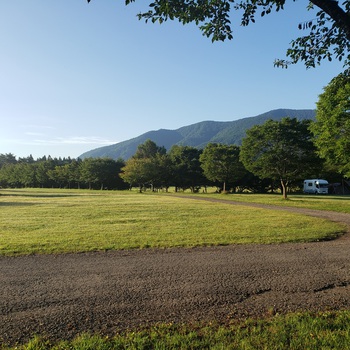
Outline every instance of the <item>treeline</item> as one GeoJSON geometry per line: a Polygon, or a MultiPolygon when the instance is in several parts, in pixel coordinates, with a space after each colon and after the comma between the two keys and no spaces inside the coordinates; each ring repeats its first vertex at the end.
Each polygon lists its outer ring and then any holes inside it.
{"type": "Polygon", "coordinates": [[[235,146],[230,146],[211,144],[202,150],[187,146],[174,146],[168,153],[164,147],[159,147],[152,140],[148,140],[139,146],[135,155],[127,161],[121,159],[115,160],[108,158],[91,158],[81,159],[44,157],[35,159],[31,156],[17,159],[13,154],[0,154],[0,187],[5,188],[23,188],[27,187],[40,188],[103,189],[120,190],[138,187],[140,191],[149,190],[153,191],[162,189],[166,191],[172,185],[176,191],[189,189],[193,192],[198,192],[201,188],[205,189],[208,186],[217,186],[218,190],[230,190],[241,191],[245,189],[256,192],[263,192],[272,188],[272,180],[262,180],[248,172],[239,161],[239,148],[235,146]],[[213,160],[210,157],[218,157],[220,152],[227,159],[213,160]]]}
{"type": "Polygon", "coordinates": [[[122,160],[115,160],[107,158],[88,158],[83,160],[79,159],[42,157],[34,160],[32,156],[17,159],[13,154],[0,154],[0,186],[4,188],[17,188],[30,187],[53,188],[78,188],[101,189],[125,189],[129,187],[119,176],[121,169],[126,163],[122,160]]]}
{"type": "Polygon", "coordinates": [[[261,180],[245,169],[239,158],[240,152],[240,147],[233,145],[209,144],[203,149],[199,149],[189,146],[182,146],[174,145],[168,153],[165,148],[157,145],[152,140],[148,140],[143,144],[139,145],[135,154],[127,161],[120,175],[123,180],[134,187],[138,187],[140,192],[149,189],[152,191],[161,189],[167,191],[169,187],[174,187],[176,191],[190,189],[192,193],[201,190],[205,191],[208,186],[216,186],[218,191],[239,191],[248,190],[254,192],[264,192],[273,187],[273,181],[270,179],[261,180]]]}

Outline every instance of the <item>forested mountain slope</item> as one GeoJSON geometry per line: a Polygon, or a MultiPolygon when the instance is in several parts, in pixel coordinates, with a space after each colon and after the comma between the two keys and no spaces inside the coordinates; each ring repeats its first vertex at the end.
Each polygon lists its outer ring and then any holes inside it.
{"type": "Polygon", "coordinates": [[[209,121],[205,121],[182,127],[176,130],[170,130],[162,129],[155,131],[150,131],[132,139],[108,146],[101,147],[84,153],[78,157],[82,159],[89,157],[109,157],[115,159],[121,158],[126,160],[132,156],[136,151],[137,147],[148,139],[152,140],[159,146],[164,146],[168,151],[174,145],[184,145],[202,148],[208,143],[212,142],[226,144],[233,144],[240,145],[242,140],[245,136],[247,130],[253,126],[263,124],[267,119],[279,120],[285,117],[296,118],[300,120],[305,119],[315,119],[315,110],[306,110],[276,109],[254,117],[249,117],[229,122],[209,121]]]}

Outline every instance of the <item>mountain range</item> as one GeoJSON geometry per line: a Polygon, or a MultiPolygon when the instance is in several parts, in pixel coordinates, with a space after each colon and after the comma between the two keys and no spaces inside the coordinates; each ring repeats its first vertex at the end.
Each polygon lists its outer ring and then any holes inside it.
{"type": "Polygon", "coordinates": [[[285,117],[296,118],[299,120],[308,119],[314,120],[316,112],[311,109],[296,110],[292,109],[277,109],[252,117],[248,117],[232,121],[223,122],[217,121],[205,121],[186,126],[173,130],[162,129],[154,131],[147,132],[137,137],[111,145],[97,148],[86,152],[78,157],[82,159],[90,157],[94,158],[107,157],[114,159],[121,158],[125,160],[129,159],[136,152],[138,145],[142,144],[149,139],[156,143],[159,146],[163,146],[169,151],[173,145],[191,146],[197,148],[203,148],[209,143],[216,143],[241,145],[242,139],[246,136],[246,131],[255,125],[260,125],[269,119],[276,120],[280,120],[285,117]]]}

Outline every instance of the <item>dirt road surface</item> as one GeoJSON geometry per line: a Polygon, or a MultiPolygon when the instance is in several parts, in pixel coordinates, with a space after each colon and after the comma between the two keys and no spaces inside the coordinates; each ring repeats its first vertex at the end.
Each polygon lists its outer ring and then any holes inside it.
{"type": "MultiPolygon", "coordinates": [[[[35,334],[43,334],[52,339],[69,339],[85,331],[112,336],[116,331],[151,325],[161,322],[183,322],[214,321],[225,323],[238,318],[262,316],[272,312],[281,313],[308,310],[312,311],[350,309],[350,244],[349,233],[336,240],[325,242],[294,244],[262,245],[240,245],[186,249],[154,249],[82,253],[78,254],[25,256],[21,257],[0,257],[0,343],[13,344],[25,342],[35,334]]],[[[281,208],[345,223],[350,227],[350,215],[311,210],[281,208]]]]}

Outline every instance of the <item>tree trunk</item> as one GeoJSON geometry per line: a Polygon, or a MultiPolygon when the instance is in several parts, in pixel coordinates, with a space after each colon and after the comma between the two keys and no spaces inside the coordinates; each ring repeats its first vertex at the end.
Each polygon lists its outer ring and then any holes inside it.
{"type": "Polygon", "coordinates": [[[287,183],[285,182],[281,179],[281,180],[282,193],[283,199],[287,199],[287,183]]]}
{"type": "Polygon", "coordinates": [[[336,23],[338,28],[342,29],[346,34],[347,39],[350,40],[350,18],[349,14],[344,11],[338,4],[338,1],[330,0],[311,0],[311,2],[317,6],[330,16],[335,22],[336,23]]]}

